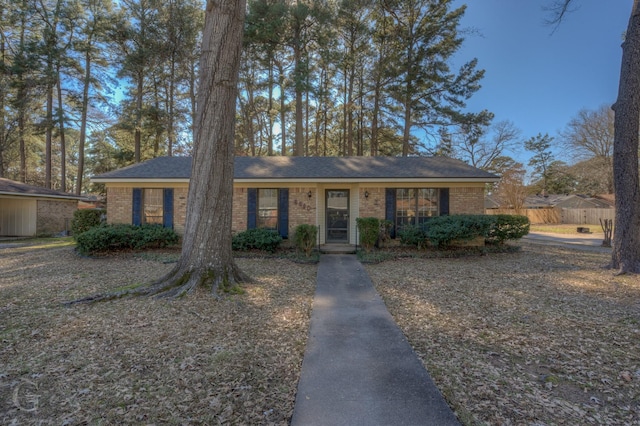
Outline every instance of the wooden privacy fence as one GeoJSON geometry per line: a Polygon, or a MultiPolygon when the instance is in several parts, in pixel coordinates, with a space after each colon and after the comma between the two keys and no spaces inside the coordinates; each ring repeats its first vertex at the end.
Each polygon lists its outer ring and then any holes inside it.
{"type": "Polygon", "coordinates": [[[615,209],[611,208],[610,209],[602,208],[576,209],[563,208],[561,211],[561,223],[570,224],[600,224],[600,219],[604,220],[606,219],[615,220],[615,209]]]}
{"type": "Polygon", "coordinates": [[[513,214],[524,215],[528,217],[531,223],[536,224],[599,224],[601,219],[615,219],[615,209],[599,208],[578,209],[560,208],[546,208],[544,209],[487,209],[485,214],[513,214]]]}

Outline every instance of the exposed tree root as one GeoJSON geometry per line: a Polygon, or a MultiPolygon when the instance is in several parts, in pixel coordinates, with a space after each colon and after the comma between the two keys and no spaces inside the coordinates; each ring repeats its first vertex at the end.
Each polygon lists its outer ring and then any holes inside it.
{"type": "Polygon", "coordinates": [[[614,270],[614,276],[619,276],[629,274],[640,274],[640,263],[635,264],[623,263],[616,265],[612,262],[611,262],[603,266],[604,269],[614,270]]]}
{"type": "Polygon", "coordinates": [[[249,277],[240,271],[235,264],[220,268],[208,268],[204,270],[193,270],[177,267],[162,278],[151,284],[128,290],[94,295],[70,301],[63,303],[67,306],[78,304],[88,304],[107,301],[129,297],[148,296],[159,298],[177,299],[194,292],[196,288],[202,287],[210,291],[215,298],[219,298],[220,293],[239,292],[239,284],[251,281],[249,277]]]}

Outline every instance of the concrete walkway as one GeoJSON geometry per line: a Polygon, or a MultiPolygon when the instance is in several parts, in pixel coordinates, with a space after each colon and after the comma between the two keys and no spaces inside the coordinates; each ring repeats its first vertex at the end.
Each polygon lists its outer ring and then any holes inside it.
{"type": "Polygon", "coordinates": [[[300,426],[329,425],[334,426],[351,425],[460,425],[404,336],[397,326],[374,288],[368,275],[354,255],[322,255],[320,262],[308,340],[291,425],[300,426]]]}

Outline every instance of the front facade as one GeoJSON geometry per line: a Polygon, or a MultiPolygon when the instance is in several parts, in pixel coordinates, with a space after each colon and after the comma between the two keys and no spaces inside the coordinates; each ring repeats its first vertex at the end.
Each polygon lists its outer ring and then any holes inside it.
{"type": "MultiPolygon", "coordinates": [[[[422,223],[434,216],[453,214],[484,214],[484,189],[486,182],[496,182],[498,177],[452,159],[421,157],[402,158],[392,157],[237,157],[235,161],[233,205],[233,232],[260,227],[275,229],[285,238],[290,237],[299,224],[310,224],[318,226],[320,243],[356,243],[356,218],[361,217],[376,217],[393,221],[392,237],[403,226],[422,223]]],[[[179,234],[183,233],[186,216],[186,208],[191,161],[190,157],[162,157],[95,177],[92,181],[106,184],[107,191],[107,219],[109,223],[155,223],[174,228],[179,234]]]]}

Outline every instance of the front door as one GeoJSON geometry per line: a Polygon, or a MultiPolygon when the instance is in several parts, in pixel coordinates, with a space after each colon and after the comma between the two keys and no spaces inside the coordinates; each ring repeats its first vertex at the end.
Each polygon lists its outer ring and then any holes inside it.
{"type": "Polygon", "coordinates": [[[349,239],[349,190],[326,190],[326,243],[348,243],[349,239]]]}

